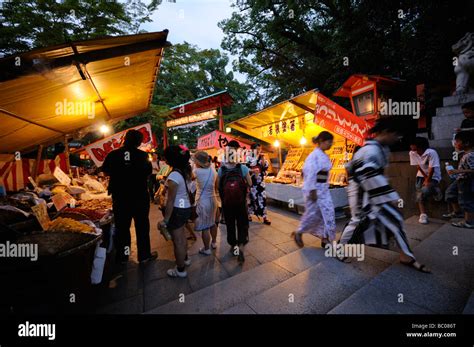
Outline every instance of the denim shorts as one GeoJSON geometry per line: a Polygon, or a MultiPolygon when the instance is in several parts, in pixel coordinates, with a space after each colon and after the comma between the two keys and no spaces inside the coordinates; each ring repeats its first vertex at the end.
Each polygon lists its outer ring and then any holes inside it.
{"type": "Polygon", "coordinates": [[[173,207],[172,215],[171,216],[167,224],[167,227],[170,231],[178,229],[184,226],[190,218],[192,212],[192,208],[181,208],[173,207]]]}
{"type": "Polygon", "coordinates": [[[458,197],[459,203],[465,212],[474,213],[474,181],[471,177],[467,179],[460,179],[456,182],[458,182],[458,197]]]}
{"type": "Polygon", "coordinates": [[[445,201],[449,203],[457,203],[458,201],[458,184],[456,180],[455,180],[446,188],[445,193],[445,201]]]}
{"type": "Polygon", "coordinates": [[[439,184],[437,180],[431,180],[430,184],[427,186],[423,186],[424,178],[425,177],[417,177],[416,180],[416,186],[415,184],[416,192],[416,202],[426,202],[430,196],[434,196],[439,188],[439,184]]]}

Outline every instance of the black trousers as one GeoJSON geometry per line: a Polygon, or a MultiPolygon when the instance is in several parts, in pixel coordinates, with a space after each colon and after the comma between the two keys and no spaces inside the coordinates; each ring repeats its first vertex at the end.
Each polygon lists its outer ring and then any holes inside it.
{"type": "Polygon", "coordinates": [[[149,218],[150,202],[147,195],[139,198],[129,197],[113,197],[113,207],[116,231],[115,241],[118,260],[127,260],[130,253],[131,238],[130,229],[133,218],[135,225],[138,261],[145,260],[151,256],[150,241],[150,225],[149,218]]]}
{"type": "Polygon", "coordinates": [[[242,244],[244,245],[248,243],[249,239],[249,232],[248,234],[249,225],[247,205],[243,204],[242,206],[236,207],[235,206],[229,207],[224,206],[222,207],[226,225],[227,233],[227,241],[229,245],[234,246],[242,244]]]}

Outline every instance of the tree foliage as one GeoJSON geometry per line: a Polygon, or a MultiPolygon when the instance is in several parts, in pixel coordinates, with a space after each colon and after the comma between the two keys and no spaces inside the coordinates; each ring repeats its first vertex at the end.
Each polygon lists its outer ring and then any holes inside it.
{"type": "Polygon", "coordinates": [[[395,1],[361,0],[239,0],[234,2],[234,11],[231,17],[218,24],[226,34],[221,47],[239,57],[235,65],[236,70],[247,75],[254,86],[262,90],[265,104],[270,104],[312,88],[318,88],[329,97],[349,75],[356,73],[379,74],[402,78],[407,81],[407,87],[414,91],[414,85],[421,83],[434,84],[454,79],[451,46],[467,32],[472,30],[472,14],[474,10],[474,2],[455,0],[405,0],[395,1]]]}
{"type": "MultiPolygon", "coordinates": [[[[163,125],[171,107],[227,89],[234,99],[234,104],[229,107],[224,107],[225,122],[232,121],[255,111],[257,99],[254,89],[249,85],[241,83],[235,79],[233,73],[225,71],[230,59],[216,49],[207,49],[201,50],[194,45],[186,42],[182,44],[177,44],[165,50],[150,111],[118,124],[117,129],[122,130],[132,126],[147,122],[151,122],[154,133],[161,137],[163,125]]],[[[169,141],[173,144],[173,134],[178,136],[177,142],[186,144],[191,148],[195,147],[198,137],[216,129],[218,125],[217,120],[201,126],[195,126],[183,129],[169,130],[169,141]]]]}
{"type": "Polygon", "coordinates": [[[62,43],[72,40],[83,40],[97,38],[112,35],[119,35],[139,32],[142,24],[151,21],[150,16],[157,7],[157,2],[153,1],[148,5],[139,0],[117,1],[95,0],[36,0],[32,1],[18,0],[11,0],[0,3],[0,53],[7,55],[25,51],[34,48],[45,47],[62,43]]]}

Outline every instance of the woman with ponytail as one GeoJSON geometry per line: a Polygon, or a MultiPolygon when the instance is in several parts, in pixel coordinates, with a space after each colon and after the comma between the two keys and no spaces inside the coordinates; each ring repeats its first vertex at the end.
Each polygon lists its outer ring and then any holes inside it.
{"type": "Polygon", "coordinates": [[[172,170],[166,181],[167,191],[167,200],[164,215],[164,219],[161,223],[165,225],[168,230],[171,234],[174,247],[174,252],[176,260],[176,267],[167,271],[168,276],[184,278],[188,276],[185,267],[191,264],[187,254],[187,240],[185,230],[186,222],[190,219],[192,210],[192,199],[189,185],[192,178],[192,169],[190,163],[190,152],[184,145],[178,146],[170,146],[166,148],[164,154],[167,164],[171,166],[172,170]]]}

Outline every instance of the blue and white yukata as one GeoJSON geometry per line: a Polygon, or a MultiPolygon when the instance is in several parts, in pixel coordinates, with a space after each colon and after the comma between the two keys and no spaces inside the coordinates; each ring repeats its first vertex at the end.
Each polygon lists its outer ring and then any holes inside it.
{"type": "Polygon", "coordinates": [[[349,178],[348,195],[352,218],[345,228],[340,240],[340,244],[351,243],[359,243],[384,247],[388,247],[388,241],[390,237],[394,237],[402,252],[411,258],[415,259],[404,230],[404,223],[402,214],[391,203],[399,200],[399,195],[389,184],[387,179],[384,175],[384,168],[388,165],[389,149],[374,140],[367,140],[364,146],[355,153],[353,159],[347,168],[349,178]]]}
{"type": "Polygon", "coordinates": [[[333,202],[329,190],[328,176],[332,166],[331,162],[328,156],[318,147],[312,151],[305,161],[303,168],[303,192],[305,200],[305,211],[301,219],[297,233],[309,233],[322,239],[327,239],[331,242],[335,240],[336,234],[335,215],[333,202]],[[316,190],[317,196],[317,201],[312,201],[309,197],[311,190],[316,190]]]}

